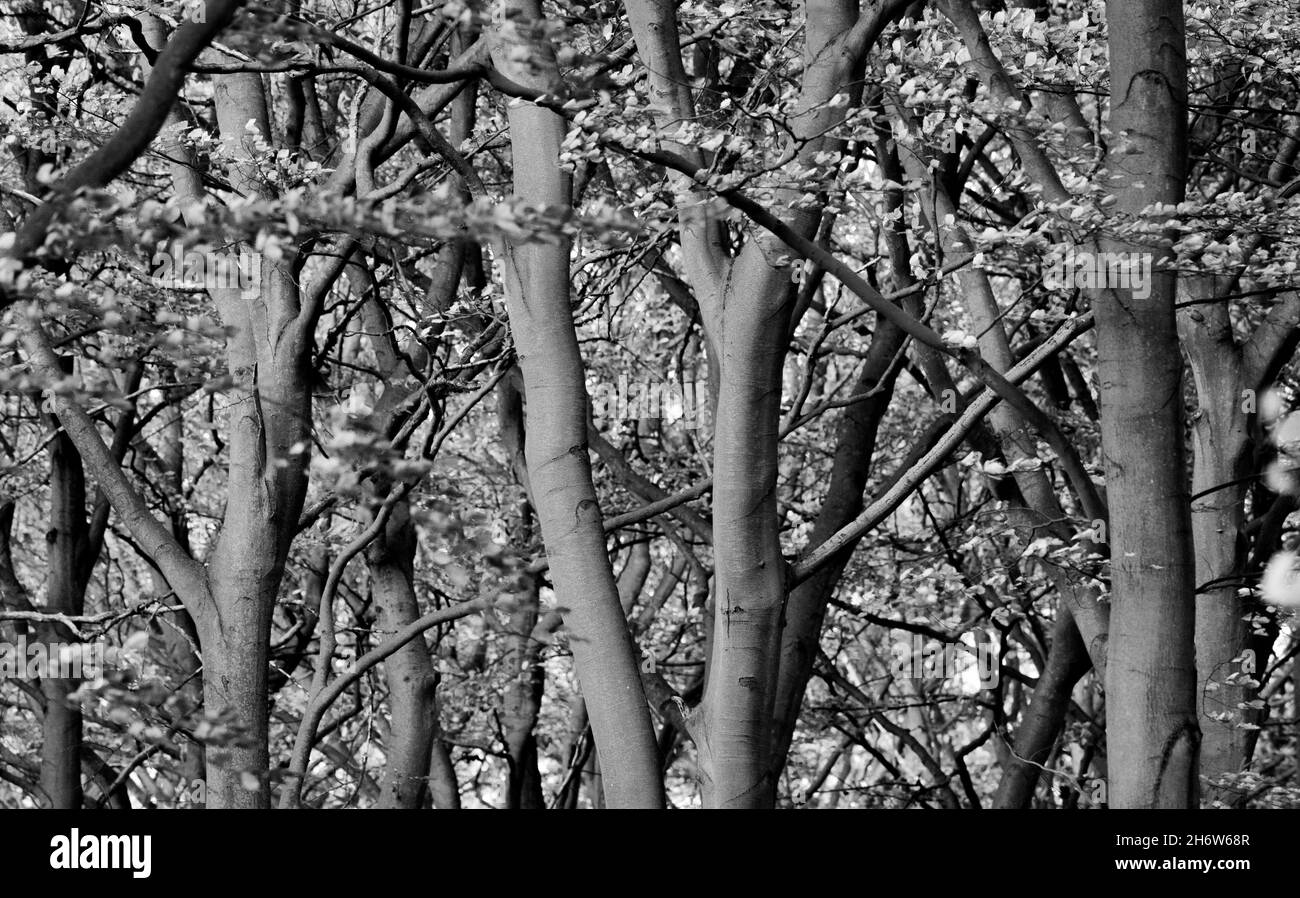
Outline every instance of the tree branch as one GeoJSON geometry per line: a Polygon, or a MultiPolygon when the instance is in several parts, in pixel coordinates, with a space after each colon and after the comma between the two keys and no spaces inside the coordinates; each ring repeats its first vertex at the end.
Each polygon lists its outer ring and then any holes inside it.
{"type": "MultiPolygon", "coordinates": [[[[82,457],[87,469],[132,535],[161,571],[193,617],[199,621],[210,612],[212,601],[205,568],[191,557],[175,538],[169,527],[156,518],[137,489],[133,486],[99,433],[93,420],[72,397],[55,392],[52,396],[55,414],[82,457]]],[[[32,371],[49,384],[60,383],[65,376],[43,328],[33,320],[25,319],[19,329],[32,371]]]]}

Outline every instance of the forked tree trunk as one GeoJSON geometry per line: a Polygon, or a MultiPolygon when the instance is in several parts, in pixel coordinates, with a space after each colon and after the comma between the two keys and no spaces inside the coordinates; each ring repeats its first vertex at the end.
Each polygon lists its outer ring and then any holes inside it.
{"type": "MultiPolygon", "coordinates": [[[[301,308],[297,285],[287,258],[263,260],[257,296],[217,295],[223,322],[234,328],[226,349],[236,383],[230,392],[228,496],[223,525],[207,569],[215,613],[198,622],[204,666],[204,701],[208,711],[232,711],[244,738],[209,752],[207,792],[210,807],[266,807],[269,803],[267,670],[271,621],[287,557],[305,497],[307,450],[310,444],[310,356],[315,322],[314,311],[301,308]]],[[[221,75],[215,91],[218,124],[235,158],[231,181],[244,195],[260,195],[264,190],[253,166],[254,151],[248,124],[266,141],[271,136],[266,101],[260,75],[221,75]]]]}
{"type": "MultiPolygon", "coordinates": [[[[769,234],[755,228],[731,268],[721,307],[704,320],[721,352],[714,431],[714,514],[716,593],[712,653],[704,699],[704,719],[697,738],[704,804],[720,808],[771,808],[775,793],[772,766],[773,735],[787,587],[777,502],[778,452],[783,364],[788,346],[795,294],[788,269],[777,263],[789,250],[769,234]]],[[[857,4],[843,0],[810,0],[806,5],[805,64],[795,128],[800,160],[807,161],[832,145],[824,135],[839,120],[843,107],[829,103],[838,93],[849,91],[850,78],[867,46],[866,37],[853,29],[859,21],[857,4]]],[[[798,193],[782,192],[784,222],[807,238],[815,234],[821,211],[797,206],[798,193]]]]}

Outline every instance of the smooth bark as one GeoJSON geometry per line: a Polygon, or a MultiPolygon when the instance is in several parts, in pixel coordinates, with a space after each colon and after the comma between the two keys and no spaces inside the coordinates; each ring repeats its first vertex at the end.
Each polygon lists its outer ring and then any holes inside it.
{"type": "MultiPolygon", "coordinates": [[[[526,459],[557,602],[562,611],[602,765],[605,796],[610,807],[661,807],[663,798],[655,740],[640,680],[635,652],[606,552],[603,519],[593,486],[586,437],[588,399],[582,361],[569,304],[569,240],[562,237],[553,243],[500,241],[497,248],[505,282],[506,303],[527,395],[526,459]]],[[[514,193],[525,201],[560,209],[570,208],[570,180],[557,163],[566,125],[556,113],[527,102],[511,102],[508,113],[513,153],[514,193]]],[[[540,4],[533,0],[506,3],[507,23],[493,34],[492,56],[500,72],[521,83],[548,90],[559,77],[550,46],[527,34],[528,24],[542,24],[540,4]],[[522,62],[516,53],[522,49],[531,59],[522,62]]]]}
{"type": "MultiPolygon", "coordinates": [[[[1168,256],[1153,241],[1136,237],[1106,243],[1111,252],[1148,253],[1155,259],[1148,298],[1117,287],[1100,291],[1094,298],[1097,332],[1101,423],[1107,490],[1110,499],[1111,603],[1106,716],[1110,778],[1108,795],[1112,807],[1195,807],[1199,799],[1197,774],[1200,736],[1196,710],[1196,675],[1193,637],[1195,577],[1184,442],[1181,357],[1175,325],[1176,275],[1159,269],[1168,256]]],[[[1110,0],[1106,3],[1111,70],[1110,142],[1107,163],[1116,214],[1131,221],[1143,221],[1143,209],[1154,203],[1177,203],[1183,198],[1185,178],[1187,80],[1183,6],[1173,0],[1110,0]]]]}

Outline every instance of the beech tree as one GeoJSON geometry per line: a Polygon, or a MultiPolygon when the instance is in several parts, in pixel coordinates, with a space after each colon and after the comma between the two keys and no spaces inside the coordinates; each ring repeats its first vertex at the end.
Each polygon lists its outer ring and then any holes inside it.
{"type": "Polygon", "coordinates": [[[0,355],[0,803],[18,807],[614,808],[1295,806],[1297,426],[1297,64],[1300,12],[1280,1],[776,0],[718,4],[649,0],[146,4],[12,1],[0,26],[0,355]]]}

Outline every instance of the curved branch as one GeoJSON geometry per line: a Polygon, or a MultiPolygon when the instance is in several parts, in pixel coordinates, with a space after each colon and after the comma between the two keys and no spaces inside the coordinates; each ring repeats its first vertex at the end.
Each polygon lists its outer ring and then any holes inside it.
{"type": "MultiPolygon", "coordinates": [[[[158,57],[143,92],[118,129],[106,143],[66,174],[41,205],[27,217],[6,254],[13,259],[25,260],[42,245],[54,219],[79,191],[104,187],[128,169],[156,137],[167,119],[190,66],[216,35],[230,23],[245,0],[208,0],[205,22],[191,22],[179,28],[158,57]]],[[[6,290],[0,307],[13,300],[6,290]]]]}
{"type": "MultiPolygon", "coordinates": [[[[987,390],[970,402],[948,431],[925,456],[849,524],[845,526],[792,566],[788,577],[792,586],[807,579],[841,551],[892,513],[915,488],[943,464],[949,455],[983,416],[989,412],[997,402],[997,397],[987,390]]],[[[1006,378],[1009,383],[1021,383],[1050,357],[1092,326],[1092,317],[1090,313],[1067,322],[1028,357],[1008,371],[1006,378]]]]}
{"type": "MultiPolygon", "coordinates": [[[[177,540],[169,527],[156,518],[140,493],[131,483],[99,433],[93,420],[77,402],[68,396],[54,394],[52,398],[55,412],[63,428],[78,450],[88,470],[131,534],[157,566],[195,619],[202,620],[213,606],[205,567],[193,559],[177,540]]],[[[27,320],[20,327],[21,337],[32,370],[48,383],[59,383],[65,375],[43,329],[35,321],[27,320]]]]}
{"type": "Polygon", "coordinates": [[[312,745],[325,713],[335,700],[353,683],[372,668],[429,629],[486,610],[490,607],[487,599],[477,599],[440,609],[423,616],[396,633],[390,638],[358,659],[352,670],[342,675],[326,687],[313,699],[304,715],[287,777],[293,781],[281,801],[281,808],[296,806],[301,795],[301,789],[312,745]]]}

